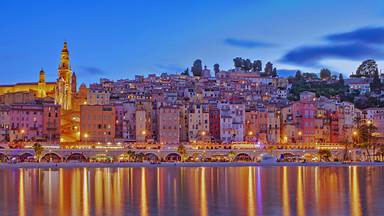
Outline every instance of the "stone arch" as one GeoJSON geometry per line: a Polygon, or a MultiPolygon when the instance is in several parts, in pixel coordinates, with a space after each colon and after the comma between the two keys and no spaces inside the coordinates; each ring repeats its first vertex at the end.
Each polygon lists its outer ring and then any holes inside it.
{"type": "Polygon", "coordinates": [[[240,162],[238,161],[247,162],[253,161],[252,160],[252,158],[249,154],[245,153],[239,153],[239,155],[238,153],[234,159],[234,161],[240,162]]]}
{"type": "Polygon", "coordinates": [[[68,162],[68,160],[71,161],[69,160],[85,161],[87,160],[86,156],[82,153],[73,153],[69,155],[66,159],[68,162]]]}
{"type": "Polygon", "coordinates": [[[41,159],[41,161],[48,162],[59,162],[63,159],[57,154],[52,152],[50,153],[48,153],[44,155],[41,159]]]}
{"type": "Polygon", "coordinates": [[[175,153],[170,153],[165,157],[165,161],[172,162],[181,161],[181,156],[177,153],[173,152],[175,153]]]}
{"type": "Polygon", "coordinates": [[[153,161],[158,161],[161,159],[154,153],[147,153],[148,154],[145,154],[144,158],[146,159],[144,160],[153,161]]]}

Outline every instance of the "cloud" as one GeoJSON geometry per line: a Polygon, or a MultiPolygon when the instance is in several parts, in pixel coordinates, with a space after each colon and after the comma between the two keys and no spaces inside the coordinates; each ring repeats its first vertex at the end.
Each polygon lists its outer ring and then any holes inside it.
{"type": "Polygon", "coordinates": [[[272,47],[276,45],[270,43],[253,40],[248,40],[232,38],[228,38],[224,40],[224,43],[231,46],[237,47],[250,49],[255,48],[263,48],[272,47]]]}
{"type": "Polygon", "coordinates": [[[358,60],[362,60],[367,58],[371,58],[384,59],[384,52],[379,48],[371,46],[366,44],[360,43],[348,43],[346,44],[334,44],[315,46],[305,46],[296,48],[290,51],[283,56],[280,60],[282,62],[296,65],[300,65],[312,67],[321,67],[318,63],[322,60],[329,59],[335,59],[358,60]]]}
{"type": "Polygon", "coordinates": [[[82,71],[91,75],[104,75],[105,73],[105,71],[99,68],[90,66],[80,66],[81,71],[82,71]]]}
{"type": "Polygon", "coordinates": [[[365,28],[360,28],[353,31],[341,33],[333,34],[327,36],[324,38],[332,42],[354,42],[370,44],[383,44],[384,42],[384,27],[363,27],[365,28]]]}
{"type": "Polygon", "coordinates": [[[168,72],[181,72],[185,70],[186,68],[181,67],[181,66],[170,64],[158,64],[154,66],[157,66],[155,67],[163,71],[168,72]]]}

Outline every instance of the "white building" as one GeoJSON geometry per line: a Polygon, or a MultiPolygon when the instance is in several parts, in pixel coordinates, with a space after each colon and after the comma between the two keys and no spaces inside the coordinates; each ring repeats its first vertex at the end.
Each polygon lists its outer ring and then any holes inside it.
{"type": "Polygon", "coordinates": [[[190,107],[188,116],[189,114],[188,121],[189,119],[188,128],[188,137],[190,142],[202,140],[210,140],[209,129],[209,115],[208,104],[194,104],[190,107]]]}
{"type": "Polygon", "coordinates": [[[220,111],[220,138],[223,143],[240,142],[244,140],[244,134],[245,112],[245,105],[240,103],[231,103],[227,102],[225,103],[218,103],[218,107],[220,111]]]}
{"type": "Polygon", "coordinates": [[[110,104],[110,92],[105,90],[100,90],[90,89],[87,93],[87,104],[90,105],[103,105],[110,104]]]}

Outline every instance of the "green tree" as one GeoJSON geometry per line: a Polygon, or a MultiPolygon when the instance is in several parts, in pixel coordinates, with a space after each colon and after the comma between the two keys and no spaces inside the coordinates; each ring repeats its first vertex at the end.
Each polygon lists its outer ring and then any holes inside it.
{"type": "Polygon", "coordinates": [[[228,152],[227,156],[231,162],[233,161],[236,155],[237,154],[233,151],[229,151],[231,152],[228,152]]]}
{"type": "Polygon", "coordinates": [[[262,61],[260,60],[255,60],[252,65],[254,73],[255,72],[261,72],[262,68],[262,61]]]}
{"type": "Polygon", "coordinates": [[[340,72],[339,77],[339,83],[341,87],[345,87],[343,86],[345,85],[343,76],[340,72]]]}
{"type": "Polygon", "coordinates": [[[273,77],[277,77],[278,73],[277,75],[277,69],[275,68],[274,67],[271,75],[273,77]]]}
{"type": "Polygon", "coordinates": [[[189,68],[187,68],[180,74],[182,75],[189,76],[189,68]]]}
{"type": "Polygon", "coordinates": [[[353,76],[360,77],[364,77],[371,78],[373,77],[375,72],[378,70],[378,66],[374,59],[369,59],[367,60],[366,60],[361,63],[356,71],[356,74],[353,76]]]}
{"type": "Polygon", "coordinates": [[[322,70],[321,68],[320,75],[320,79],[325,80],[329,80],[331,77],[331,71],[329,69],[325,68],[323,68],[322,70]]]}
{"type": "Polygon", "coordinates": [[[134,151],[130,150],[128,150],[126,154],[126,155],[128,159],[128,161],[132,162],[135,158],[136,155],[134,151]]]}
{"type": "Polygon", "coordinates": [[[365,123],[360,125],[358,129],[358,136],[359,143],[358,145],[361,149],[365,149],[368,157],[368,160],[371,161],[370,153],[370,149],[374,149],[375,148],[375,144],[376,138],[373,134],[377,131],[377,127],[371,122],[369,121],[365,123]]]}
{"type": "Polygon", "coordinates": [[[268,75],[272,75],[273,69],[273,64],[271,62],[267,62],[265,66],[264,71],[265,75],[270,76],[268,75]]]}
{"type": "Polygon", "coordinates": [[[216,64],[214,64],[213,68],[214,66],[214,70],[215,74],[219,72],[220,72],[220,66],[217,62],[216,64]]]}
{"type": "Polygon", "coordinates": [[[183,146],[182,144],[178,146],[177,151],[178,153],[181,157],[181,161],[183,162],[188,158],[188,154],[186,149],[184,145],[183,146]]]}
{"type": "Polygon", "coordinates": [[[300,70],[298,70],[297,72],[296,70],[295,79],[297,81],[299,81],[303,79],[303,78],[302,74],[300,70]]]}
{"type": "Polygon", "coordinates": [[[202,74],[203,67],[202,66],[202,61],[200,59],[196,59],[198,60],[195,60],[191,69],[193,76],[201,76],[202,74]]]}
{"type": "Polygon", "coordinates": [[[370,86],[372,92],[373,91],[379,93],[381,92],[381,83],[378,70],[377,67],[373,74],[373,80],[370,86]]]}
{"type": "Polygon", "coordinates": [[[44,150],[44,148],[41,144],[37,143],[34,143],[33,147],[32,147],[34,151],[35,155],[36,158],[38,162],[40,162],[41,156],[44,150]]]}
{"type": "Polygon", "coordinates": [[[244,61],[241,57],[237,57],[233,59],[234,65],[236,68],[243,68],[244,61]]]}
{"type": "Polygon", "coordinates": [[[252,63],[250,59],[246,59],[243,63],[243,68],[242,69],[246,71],[250,71],[252,68],[252,63]]]}

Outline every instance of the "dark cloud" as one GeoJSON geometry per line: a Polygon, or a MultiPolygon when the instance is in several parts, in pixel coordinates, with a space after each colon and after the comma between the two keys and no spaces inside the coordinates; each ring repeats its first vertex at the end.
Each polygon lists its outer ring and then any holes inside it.
{"type": "Polygon", "coordinates": [[[157,68],[163,71],[168,72],[181,72],[185,70],[186,68],[181,67],[181,66],[169,64],[157,64],[156,67],[157,68]]]}
{"type": "Polygon", "coordinates": [[[237,47],[250,49],[253,48],[261,48],[272,47],[276,45],[270,43],[253,40],[248,40],[232,38],[228,38],[224,40],[224,43],[231,46],[237,47]]]}
{"type": "Polygon", "coordinates": [[[309,46],[299,47],[292,50],[285,54],[280,60],[281,62],[298,65],[308,66],[313,67],[313,66],[318,67],[318,62],[325,59],[334,59],[361,60],[368,58],[384,59],[384,52],[379,48],[371,46],[366,44],[360,43],[348,43],[346,44],[332,44],[320,46],[309,46]]]}
{"type": "Polygon", "coordinates": [[[104,75],[105,73],[105,71],[97,67],[87,66],[80,66],[81,71],[91,75],[104,75]]]}
{"type": "Polygon", "coordinates": [[[360,28],[353,31],[341,33],[333,34],[327,36],[324,38],[332,42],[354,42],[372,44],[383,44],[384,42],[384,27],[363,27],[365,28],[360,28]]]}

